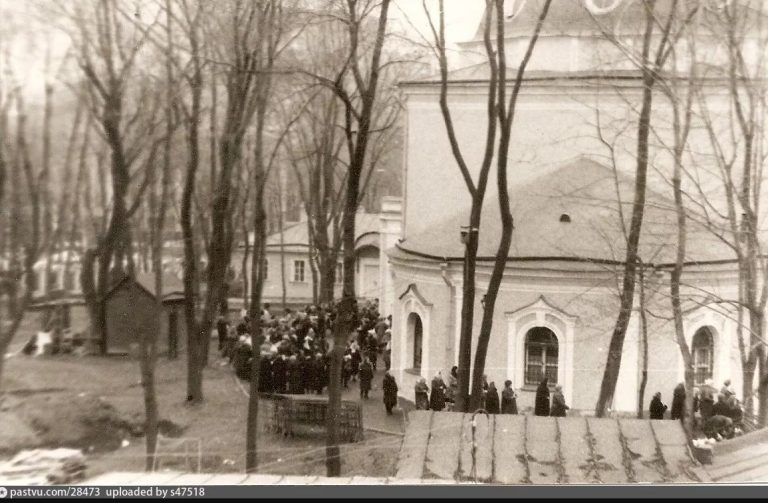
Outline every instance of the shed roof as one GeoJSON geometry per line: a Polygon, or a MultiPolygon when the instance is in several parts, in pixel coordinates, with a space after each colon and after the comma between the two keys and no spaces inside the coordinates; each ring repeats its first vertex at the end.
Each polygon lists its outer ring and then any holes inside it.
{"type": "Polygon", "coordinates": [[[607,483],[612,484],[686,482],[705,482],[710,479],[690,454],[685,433],[679,421],[598,418],[592,417],[545,417],[499,414],[487,416],[481,414],[475,417],[476,426],[473,434],[472,414],[453,412],[414,411],[409,414],[409,423],[398,459],[397,477],[408,479],[451,479],[501,484],[607,483]]]}
{"type": "MultiPolygon", "coordinates": [[[[509,255],[511,260],[551,259],[585,261],[600,263],[622,263],[626,253],[626,243],[620,213],[629,222],[634,196],[634,177],[618,172],[585,157],[581,157],[509,190],[514,227],[509,255]]],[[[673,201],[649,188],[647,194],[641,241],[640,257],[647,263],[669,263],[674,261],[677,226],[673,201]]],[[[396,246],[401,252],[436,259],[462,259],[465,247],[460,240],[459,230],[468,223],[469,207],[420,233],[408,237],[396,246]]],[[[686,262],[693,263],[732,260],[732,250],[701,225],[689,220],[686,262]]],[[[495,256],[502,228],[497,197],[489,193],[484,204],[479,232],[478,259],[491,261],[495,256]]]]}
{"type": "MultiPolygon", "coordinates": [[[[183,283],[176,277],[170,274],[165,273],[163,276],[162,294],[164,302],[180,301],[184,299],[184,292],[183,283]]],[[[140,272],[135,275],[135,281],[137,285],[153,298],[156,297],[155,274],[151,273],[140,272]]],[[[107,298],[123,284],[129,281],[130,277],[126,275],[121,279],[113,284],[107,292],[107,298]]]]}

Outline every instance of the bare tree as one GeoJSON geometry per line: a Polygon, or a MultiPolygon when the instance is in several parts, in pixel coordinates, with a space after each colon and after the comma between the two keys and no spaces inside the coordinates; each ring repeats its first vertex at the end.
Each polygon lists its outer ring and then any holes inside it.
{"type": "Polygon", "coordinates": [[[678,0],[673,0],[670,7],[661,23],[657,17],[655,0],[642,0],[645,13],[645,27],[642,42],[642,51],[639,57],[630,53],[615,34],[603,32],[614,44],[636,63],[642,75],[642,103],[637,126],[637,138],[634,200],[630,220],[626,254],[624,261],[624,271],[619,313],[609,345],[608,354],[595,413],[598,417],[603,417],[608,405],[612,401],[615,391],[621,363],[623,345],[634,304],[635,286],[637,277],[638,253],[645,206],[647,178],[649,159],[649,140],[654,91],[679,32],[673,32],[673,23],[679,13],[678,0]],[[660,25],[661,32],[656,47],[652,48],[655,29],[660,25]]]}
{"type": "Polygon", "coordinates": [[[382,53],[385,41],[389,9],[392,0],[329,0],[324,15],[346,27],[347,44],[344,58],[341,65],[330,69],[334,74],[330,76],[307,73],[321,84],[331,90],[342,105],[343,132],[349,165],[345,177],[345,190],[341,237],[343,253],[343,274],[342,297],[338,305],[337,315],[334,325],[334,336],[329,379],[329,398],[327,415],[326,466],[328,476],[339,476],[341,471],[338,426],[341,410],[341,367],[344,348],[350,333],[357,327],[357,312],[355,286],[355,218],[360,199],[363,176],[371,138],[380,76],[383,70],[382,53]],[[362,36],[363,27],[376,15],[376,36],[368,44],[362,36]]]}
{"type": "Polygon", "coordinates": [[[151,28],[126,21],[116,0],[105,0],[96,3],[60,6],[73,25],[70,30],[77,62],[85,77],[88,108],[95,118],[103,138],[110,151],[111,198],[111,213],[106,231],[97,238],[96,246],[85,253],[81,278],[83,292],[90,311],[93,335],[100,343],[102,351],[106,351],[105,312],[104,299],[111,282],[110,268],[114,267],[114,275],[134,275],[130,219],[140,206],[142,195],[151,178],[151,168],[161,140],[154,132],[159,125],[154,107],[147,104],[158,97],[151,85],[131,86],[138,66],[140,52],[151,28]],[[128,201],[132,181],[136,185],[134,200],[128,201]],[[97,259],[99,272],[94,274],[97,259]]]}
{"type": "Polygon", "coordinates": [[[487,132],[485,146],[477,181],[473,179],[459,144],[448,102],[448,64],[446,50],[444,2],[439,2],[439,25],[436,29],[425,3],[423,8],[429,17],[435,44],[434,51],[439,63],[441,79],[440,96],[440,106],[452,152],[466,184],[471,200],[471,209],[468,223],[463,272],[463,291],[458,370],[458,387],[456,399],[456,409],[462,411],[481,406],[482,379],[491,331],[495,303],[510,248],[513,226],[508,189],[507,163],[511,132],[517,100],[526,70],[550,7],[550,0],[544,3],[535,28],[516,73],[511,96],[508,103],[506,98],[507,80],[506,74],[507,68],[504,31],[505,21],[503,0],[486,0],[483,38],[490,71],[487,107],[487,132]],[[480,220],[492,162],[496,149],[497,128],[500,128],[497,161],[497,185],[502,225],[502,232],[487,293],[475,357],[474,367],[471,366],[475,295],[476,291],[475,278],[480,220]],[[496,10],[496,48],[494,49],[491,34],[496,10]],[[472,373],[472,400],[470,404],[470,373],[472,373]]]}

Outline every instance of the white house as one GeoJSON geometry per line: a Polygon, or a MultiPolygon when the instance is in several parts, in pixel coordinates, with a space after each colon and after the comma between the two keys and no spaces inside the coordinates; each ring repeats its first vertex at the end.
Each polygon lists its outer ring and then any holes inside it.
{"type": "MultiPolygon", "coordinates": [[[[393,247],[401,234],[401,202],[398,197],[383,197],[381,213],[375,214],[359,211],[356,216],[356,232],[355,249],[356,255],[355,278],[355,289],[359,299],[378,300],[382,314],[391,314],[391,302],[386,302],[394,293],[392,278],[386,258],[380,251],[393,247]]],[[[268,237],[266,247],[266,276],[263,289],[263,301],[276,307],[282,304],[284,282],[287,307],[302,307],[313,303],[313,283],[307,220],[288,224],[282,233],[274,233],[268,237]],[[283,270],[285,275],[283,283],[283,270]]],[[[244,247],[241,243],[231,260],[238,278],[242,278],[242,259],[244,247]]],[[[342,257],[340,252],[336,280],[336,294],[341,295],[341,263],[342,257]]],[[[250,262],[245,267],[246,274],[250,274],[250,262]]]]}

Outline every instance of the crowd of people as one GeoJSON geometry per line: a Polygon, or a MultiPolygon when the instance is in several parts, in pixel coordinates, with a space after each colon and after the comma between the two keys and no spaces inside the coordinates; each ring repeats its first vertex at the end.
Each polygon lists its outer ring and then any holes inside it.
{"type": "MultiPolygon", "coordinates": [[[[301,310],[286,309],[282,316],[273,316],[269,304],[265,304],[261,314],[261,340],[258,348],[260,357],[259,362],[258,388],[261,393],[295,394],[313,394],[322,395],[329,384],[334,323],[337,313],[337,304],[310,305],[301,310]]],[[[391,364],[391,319],[380,316],[376,301],[358,305],[359,324],[346,341],[341,372],[341,385],[347,390],[352,382],[359,382],[360,399],[368,399],[375,372],[380,364],[380,356],[385,369],[383,384],[385,406],[389,415],[397,402],[397,385],[393,376],[388,372],[391,364]]],[[[217,320],[219,350],[222,356],[229,359],[239,379],[250,380],[254,353],[251,321],[247,313],[242,313],[240,322],[233,328],[224,315],[217,320]]]]}
{"type": "MultiPolygon", "coordinates": [[[[726,380],[718,392],[710,378],[702,385],[694,389],[693,400],[694,426],[707,437],[716,439],[731,438],[743,431],[744,411],[732,387],[730,380],[726,380]]],[[[673,392],[673,399],[669,417],[674,420],[683,420],[685,416],[686,389],[684,383],[679,383],[673,392]]],[[[650,404],[649,411],[651,419],[664,419],[668,407],[662,402],[661,393],[656,392],[650,404]]]]}
{"type": "MultiPolygon", "coordinates": [[[[261,336],[258,386],[261,393],[300,394],[323,394],[329,383],[333,329],[337,306],[333,304],[309,305],[304,310],[294,311],[287,308],[281,317],[273,316],[269,304],[265,304],[261,317],[261,336]]],[[[380,316],[376,302],[370,302],[358,307],[359,323],[346,342],[341,369],[341,385],[348,390],[351,382],[357,382],[361,400],[368,400],[380,356],[385,370],[382,386],[386,411],[389,415],[397,404],[398,385],[389,371],[391,366],[391,319],[380,316]]],[[[743,410],[728,379],[719,392],[710,380],[693,390],[694,425],[709,438],[730,438],[742,430],[743,410]]],[[[233,328],[223,315],[217,323],[220,352],[233,366],[238,377],[250,381],[254,354],[249,317],[244,312],[238,324],[233,328]]],[[[415,409],[439,411],[454,409],[458,388],[458,368],[454,365],[445,381],[440,371],[435,375],[429,386],[423,377],[415,383],[415,409]]],[[[517,394],[510,380],[506,380],[501,391],[483,375],[481,407],[490,414],[518,414],[517,394]]],[[[560,384],[552,386],[545,376],[536,389],[533,412],[537,416],[565,417],[569,409],[560,384]]],[[[681,383],[674,389],[670,418],[680,420],[684,418],[686,393],[685,384],[681,383]]],[[[665,419],[668,408],[662,401],[661,392],[655,392],[650,403],[648,416],[654,420],[665,419]]]]}

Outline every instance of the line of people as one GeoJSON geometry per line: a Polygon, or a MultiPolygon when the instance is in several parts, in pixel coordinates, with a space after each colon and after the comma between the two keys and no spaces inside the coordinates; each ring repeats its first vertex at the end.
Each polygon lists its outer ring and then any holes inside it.
{"type": "MultiPolygon", "coordinates": [[[[415,406],[417,410],[431,410],[436,411],[453,410],[457,391],[457,368],[455,365],[451,370],[448,384],[443,380],[441,372],[438,372],[431,382],[431,389],[424,378],[420,378],[415,385],[415,406]]],[[[490,414],[518,414],[517,394],[513,388],[511,380],[505,380],[503,390],[499,393],[494,381],[488,382],[487,376],[483,376],[483,394],[481,398],[482,408],[490,414]]],[[[550,385],[547,378],[544,378],[537,387],[535,401],[534,414],[538,416],[566,416],[570,407],[566,403],[561,385],[555,385],[550,401],[550,385]]]]}

